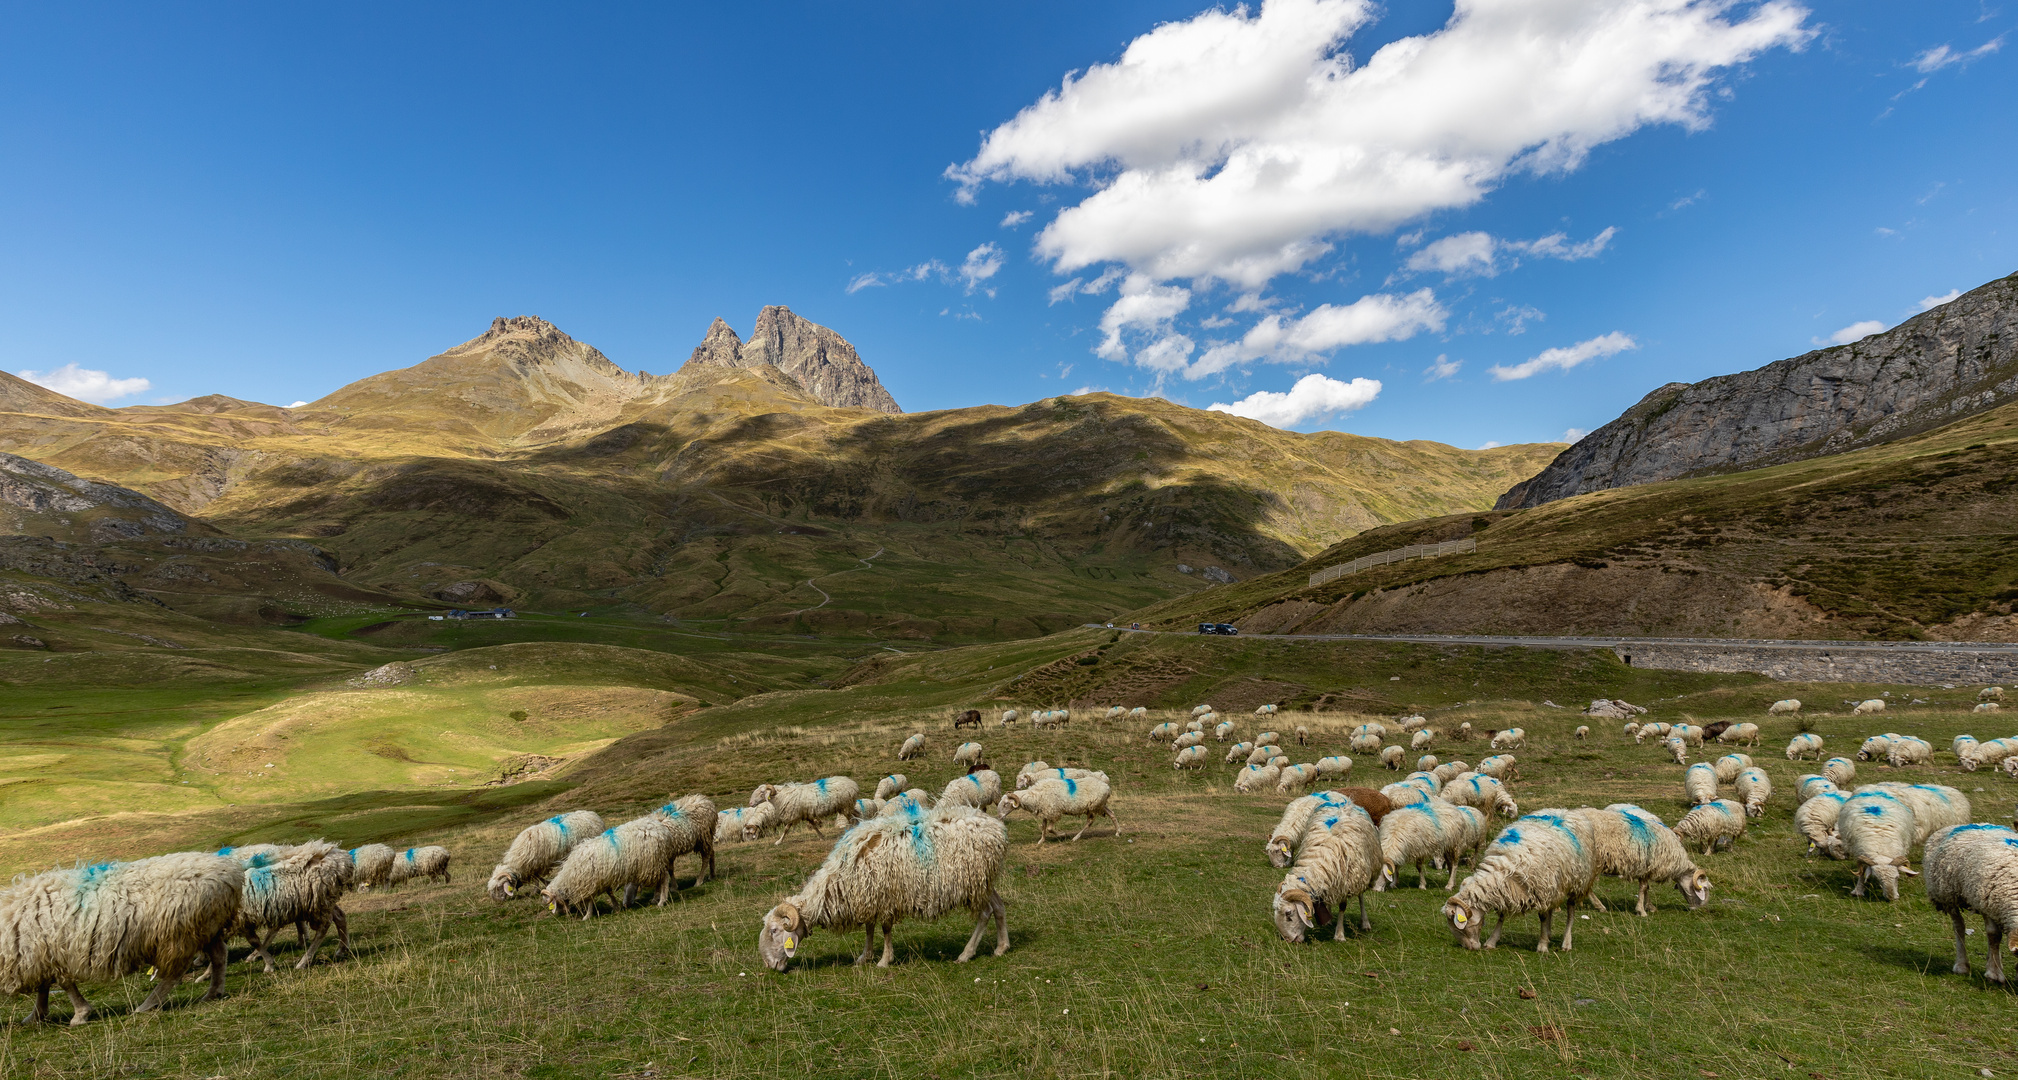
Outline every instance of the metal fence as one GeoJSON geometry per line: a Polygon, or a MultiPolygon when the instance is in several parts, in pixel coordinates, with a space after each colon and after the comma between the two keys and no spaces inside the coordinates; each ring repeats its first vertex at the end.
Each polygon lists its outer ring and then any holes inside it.
{"type": "Polygon", "coordinates": [[[1470,537],[1436,544],[1414,545],[1364,556],[1347,563],[1332,566],[1311,575],[1308,584],[1315,586],[1372,567],[1411,559],[1436,557],[1445,555],[1475,552],[1477,548],[1476,541],[1470,537]]]}

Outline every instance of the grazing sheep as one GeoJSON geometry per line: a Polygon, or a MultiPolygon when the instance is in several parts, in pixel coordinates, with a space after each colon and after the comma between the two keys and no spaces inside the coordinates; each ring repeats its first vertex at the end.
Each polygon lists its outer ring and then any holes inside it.
{"type": "Polygon", "coordinates": [[[929,793],[921,789],[913,788],[894,796],[886,801],[876,816],[880,818],[900,816],[908,814],[915,816],[931,809],[933,804],[929,793]]]}
{"type": "Polygon", "coordinates": [[[1496,948],[1507,914],[1537,913],[1542,927],[1537,951],[1548,951],[1553,913],[1558,907],[1565,909],[1567,917],[1561,948],[1571,949],[1575,902],[1593,892],[1597,872],[1587,822],[1561,811],[1544,811],[1523,817],[1506,827],[1485,851],[1475,870],[1441,909],[1459,944],[1469,950],[1496,948]],[[1491,936],[1481,944],[1479,935],[1487,913],[1499,916],[1491,936]]]}
{"type": "Polygon", "coordinates": [[[1711,885],[1708,875],[1695,866],[1680,838],[1653,814],[1633,804],[1612,804],[1599,811],[1585,809],[1572,812],[1587,817],[1593,835],[1593,857],[1598,873],[1638,883],[1635,912],[1644,918],[1656,908],[1648,902],[1650,886],[1657,881],[1672,881],[1692,911],[1705,905],[1711,885]]]}
{"type": "Polygon", "coordinates": [[[1461,722],[1453,737],[1454,741],[1466,741],[1472,736],[1472,725],[1468,722],[1461,722]]]}
{"type": "Polygon", "coordinates": [[[1855,760],[1862,762],[1874,761],[1885,758],[1892,744],[1904,737],[1892,732],[1867,738],[1855,755],[1855,760]]]}
{"type": "Polygon", "coordinates": [[[1123,706],[1116,705],[1108,708],[1103,715],[1103,719],[1112,720],[1123,718],[1128,710],[1123,706]]]}
{"type": "Polygon", "coordinates": [[[1458,865],[1465,855],[1474,853],[1485,841],[1485,816],[1473,807],[1457,806],[1434,798],[1394,808],[1378,826],[1383,863],[1374,887],[1377,892],[1397,887],[1400,868],[1413,864],[1418,875],[1418,889],[1427,888],[1426,863],[1437,862],[1448,868],[1447,888],[1455,888],[1458,865]]]}
{"type": "Polygon", "coordinates": [[[885,800],[909,787],[909,778],[903,774],[889,774],[879,780],[873,798],[879,800],[885,800]]]}
{"type": "Polygon", "coordinates": [[[1283,793],[1310,787],[1320,778],[1315,764],[1294,764],[1281,768],[1276,790],[1283,793]]]}
{"type": "Polygon", "coordinates": [[[1280,745],[1280,734],[1274,731],[1266,731],[1260,733],[1255,737],[1254,741],[1257,746],[1280,745]]]}
{"type": "Polygon", "coordinates": [[[1351,736],[1348,743],[1349,749],[1356,753],[1369,753],[1378,751],[1382,744],[1382,738],[1369,732],[1360,732],[1351,736]]]}
{"type": "Polygon", "coordinates": [[[1214,740],[1220,742],[1225,742],[1232,734],[1235,729],[1234,723],[1229,720],[1217,724],[1214,729],[1214,740]]]}
{"type": "Polygon", "coordinates": [[[1641,723],[1632,735],[1637,745],[1650,738],[1657,739],[1664,739],[1669,735],[1671,726],[1663,722],[1641,723]]]}
{"type": "Polygon", "coordinates": [[[1801,702],[1797,699],[1783,699],[1773,703],[1767,710],[1770,715],[1778,715],[1797,714],[1801,707],[1801,702]]]}
{"type": "Polygon", "coordinates": [[[1333,755],[1320,758],[1316,763],[1319,776],[1326,779],[1343,778],[1349,775],[1353,767],[1353,759],[1348,756],[1338,755],[1333,755]]]}
{"type": "Polygon", "coordinates": [[[1874,789],[1888,792],[1906,802],[1914,811],[1915,825],[1914,843],[1923,843],[1933,833],[1950,826],[1968,823],[1973,815],[1970,802],[1959,789],[1941,785],[1923,784],[1882,783],[1858,789],[1858,793],[1874,789]]]}
{"type": "Polygon", "coordinates": [[[1517,760],[1513,755],[1501,754],[1488,757],[1479,763],[1475,770],[1481,775],[1491,777],[1504,781],[1518,779],[1517,760]]]}
{"type": "Polygon", "coordinates": [[[1932,746],[1927,742],[1917,738],[1907,737],[1894,743],[1887,752],[1887,762],[1894,767],[1902,767],[1927,764],[1932,758],[1932,746]]]}
{"type": "Polygon", "coordinates": [[[1206,725],[1203,719],[1199,718],[1190,721],[1184,725],[1183,732],[1202,733],[1206,725]]]}
{"type": "Polygon", "coordinates": [[[1822,775],[1841,788],[1846,787],[1855,776],[1856,771],[1854,762],[1844,757],[1832,757],[1823,763],[1820,770],[1822,775]]]}
{"type": "Polygon", "coordinates": [[[764,916],[758,944],[760,956],[769,969],[784,972],[810,930],[820,926],[843,933],[865,927],[867,939],[857,965],[873,957],[877,927],[882,927],[884,947],[878,966],[887,967],[895,960],[893,926],[905,916],[935,920],[956,909],[968,910],[976,919],[973,934],[956,962],[972,959],[991,920],[999,928],[996,956],[1009,950],[1006,907],[996,888],[1008,848],[1006,826],[965,805],[867,821],[845,833],[799,892],[779,903],[764,916]]]}
{"type": "Polygon", "coordinates": [[[1671,737],[1681,738],[1685,745],[1694,748],[1703,747],[1705,735],[1702,727],[1683,723],[1671,725],[1668,733],[1671,737]]]}
{"type": "Polygon", "coordinates": [[[1181,728],[1174,722],[1163,722],[1150,729],[1147,736],[1150,741],[1167,741],[1176,737],[1181,728]]]}
{"type": "Polygon", "coordinates": [[[1035,771],[1029,766],[1019,773],[1014,786],[1014,790],[1022,790],[1038,780],[1048,778],[1075,779],[1097,778],[1105,782],[1109,779],[1104,772],[1073,768],[1046,768],[1042,762],[1037,762],[1035,771]]]}
{"type": "MultiPolygon", "coordinates": [[[[695,881],[696,887],[714,876],[716,867],[714,844],[714,828],[718,815],[713,801],[704,795],[694,794],[676,798],[657,808],[652,814],[665,821],[673,831],[672,847],[667,858],[667,872],[672,893],[680,891],[674,864],[679,855],[694,854],[702,858],[703,866],[695,881]]],[[[634,897],[626,894],[626,905],[634,897]]],[[[851,810],[855,800],[851,799],[849,805],[851,810]]]]}
{"type": "Polygon", "coordinates": [[[1441,791],[1443,785],[1441,780],[1431,772],[1424,770],[1410,773],[1404,778],[1403,783],[1417,784],[1433,795],[1441,791]]]}
{"type": "Polygon", "coordinates": [[[1416,763],[1416,771],[1435,775],[1440,787],[1445,778],[1436,772],[1440,766],[1440,759],[1436,756],[1431,754],[1420,757],[1416,763]]]}
{"type": "Polygon", "coordinates": [[[1989,713],[1997,711],[2000,707],[1999,703],[1993,702],[1984,702],[1976,705],[1971,709],[1972,713],[1989,713]]]}
{"type": "Polygon", "coordinates": [[[1978,702],[2002,702],[2004,695],[2004,689],[2000,686],[1990,686],[1978,692],[1978,702]]]}
{"type": "Polygon", "coordinates": [[[1377,739],[1384,739],[1387,732],[1386,727],[1378,722],[1369,722],[1357,726],[1351,734],[1356,735],[1370,734],[1377,739]]]}
{"type": "Polygon", "coordinates": [[[1277,704],[1265,704],[1258,707],[1254,710],[1254,715],[1270,715],[1276,713],[1279,707],[1277,704]]]}
{"type": "Polygon", "coordinates": [[[1686,743],[1678,736],[1671,736],[1663,742],[1664,747],[1670,754],[1675,764],[1682,765],[1687,765],[1686,743]]]}
{"type": "Polygon", "coordinates": [[[1247,756],[1247,764],[1252,765],[1265,764],[1279,756],[1279,748],[1271,745],[1255,746],[1247,756]]]}
{"type": "Polygon", "coordinates": [[[1766,772],[1755,767],[1748,767],[1739,772],[1735,779],[1735,794],[1749,817],[1762,817],[1764,804],[1771,798],[1772,786],[1766,772]]]}
{"type": "MultiPolygon", "coordinates": [[[[759,800],[774,806],[774,815],[760,824],[762,828],[776,827],[779,831],[773,846],[782,843],[795,825],[804,822],[818,837],[825,839],[818,823],[845,814],[859,796],[859,788],[853,780],[844,776],[821,778],[811,783],[764,784],[757,790],[765,796],[759,800]]],[[[745,839],[755,839],[757,834],[746,824],[745,839]]]]}
{"type": "Polygon", "coordinates": [[[594,915],[596,899],[607,896],[614,911],[626,906],[641,886],[655,891],[659,905],[666,899],[669,870],[677,834],[669,820],[656,814],[648,814],[605,830],[599,837],[574,846],[541,894],[550,912],[558,916],[581,911],[584,921],[594,915]]]}
{"type": "MultiPolygon", "coordinates": [[[[1337,811],[1358,801],[1342,791],[1322,791],[1290,800],[1264,848],[1271,865],[1277,868],[1288,867],[1310,830],[1322,826],[1325,811],[1337,811]]],[[[1359,798],[1377,800],[1382,816],[1391,808],[1386,799],[1367,789],[1351,789],[1361,793],[1359,798]]]]}
{"type": "Polygon", "coordinates": [[[198,956],[209,957],[210,984],[203,1001],[223,996],[227,934],[239,917],[245,869],[232,858],[204,853],[181,853],[121,863],[103,863],[44,872],[0,890],[0,987],[12,995],[35,991],[29,1023],[45,1021],[50,987],[60,985],[73,1004],[72,1025],[87,1023],[93,1010],[78,988],[78,983],[108,981],[152,967],[158,980],[134,1012],[159,1010],[198,956]]]}
{"type": "Polygon", "coordinates": [[[286,848],[272,854],[260,853],[237,859],[246,870],[235,932],[245,937],[268,974],[275,969],[268,946],[281,929],[301,923],[315,936],[305,943],[303,955],[294,967],[307,969],[332,929],[338,930],[340,951],[347,956],[350,952],[345,918],[338,905],[353,872],[347,853],[328,841],[318,840],[286,848]]]}
{"type": "Polygon", "coordinates": [[[740,838],[746,841],[753,840],[767,832],[776,819],[778,809],[769,802],[763,802],[753,806],[744,808],[739,816],[740,828],[740,838]]]}
{"type": "Polygon", "coordinates": [[[450,854],[446,848],[438,846],[426,846],[406,849],[394,857],[387,883],[388,888],[394,888],[403,883],[417,878],[431,880],[438,878],[443,883],[450,883],[450,854]]]}
{"type": "Polygon", "coordinates": [[[1702,805],[1716,800],[1718,796],[1718,779],[1714,766],[1708,763],[1698,763],[1689,767],[1684,776],[1684,791],[1686,800],[1692,805],[1702,805]]]}
{"type": "Polygon", "coordinates": [[[1201,769],[1205,767],[1208,751],[1204,746],[1190,746],[1180,749],[1173,760],[1173,769],[1196,768],[1201,769]]]}
{"type": "Polygon", "coordinates": [[[1831,784],[1831,789],[1804,800],[1794,813],[1794,826],[1809,842],[1808,853],[1819,851],[1831,858],[1840,859],[1844,857],[1839,841],[1832,835],[1842,807],[1850,797],[1848,793],[1837,791],[1831,784]]]}
{"type": "Polygon", "coordinates": [[[1418,753],[1430,746],[1433,742],[1435,737],[1433,732],[1427,729],[1422,729],[1414,732],[1410,741],[1410,749],[1418,753]]]}
{"type": "Polygon", "coordinates": [[[971,767],[983,764],[984,760],[984,750],[982,744],[975,742],[966,742],[957,747],[952,757],[952,761],[956,766],[971,767]]]}
{"type": "Polygon", "coordinates": [[[921,733],[916,733],[906,739],[897,752],[897,759],[902,760],[911,760],[917,757],[922,751],[925,741],[925,736],[921,733]]]}
{"type": "Polygon", "coordinates": [[[849,827],[863,820],[879,816],[887,803],[887,799],[871,798],[857,798],[846,815],[849,827]]]}
{"type": "Polygon", "coordinates": [[[715,831],[713,839],[716,846],[744,839],[744,828],[750,816],[761,812],[770,813],[769,803],[758,808],[736,807],[718,811],[715,831]]]}
{"type": "Polygon", "coordinates": [[[1719,743],[1731,745],[1744,745],[1757,746],[1762,736],[1761,730],[1757,724],[1746,722],[1732,725],[1716,735],[1716,739],[1719,743]]]}
{"type": "Polygon", "coordinates": [[[1820,760],[1824,744],[1823,737],[1813,733],[1801,733],[1791,739],[1786,750],[1786,758],[1791,761],[1800,760],[1812,755],[1816,760],[1820,760]]]}
{"type": "Polygon", "coordinates": [[[1404,762],[1404,751],[1399,745],[1391,745],[1381,748],[1379,755],[1379,759],[1382,766],[1391,770],[1400,771],[1404,762]]]}
{"type": "Polygon", "coordinates": [[[576,843],[599,835],[605,827],[603,819],[593,811],[576,811],[548,818],[524,829],[514,838],[489,879],[486,890],[491,899],[502,902],[516,897],[518,888],[529,883],[543,883],[576,843]]]}
{"type": "Polygon", "coordinates": [[[375,887],[385,887],[388,883],[396,854],[389,846],[382,844],[368,844],[349,851],[354,868],[353,872],[352,887],[360,892],[375,887]]]}
{"type": "Polygon", "coordinates": [[[1582,741],[1587,740],[1590,730],[1588,726],[1580,725],[1574,730],[1573,735],[1577,740],[1582,741]]]}
{"type": "Polygon", "coordinates": [[[1979,741],[1970,734],[1958,734],[1951,742],[1951,753],[1959,760],[1963,759],[1979,745],[1979,741]]]}
{"type": "Polygon", "coordinates": [[[1882,699],[1875,698],[1862,701],[1851,710],[1854,715],[1873,714],[1883,712],[1887,703],[1882,699]]]}
{"type": "Polygon", "coordinates": [[[1048,730],[1054,730],[1068,725],[1071,718],[1071,709],[1049,710],[1033,715],[1032,721],[1033,727],[1048,730]]]}
{"type": "Polygon", "coordinates": [[[1837,791],[1837,785],[1825,777],[1815,774],[1804,774],[1796,779],[1797,801],[1804,802],[1821,795],[1837,791]]]}
{"type": "Polygon", "coordinates": [[[1427,722],[1425,717],[1419,714],[1398,719],[1399,729],[1403,732],[1409,732],[1425,726],[1427,722]]]}
{"type": "Polygon", "coordinates": [[[1966,771],[1972,772],[1984,765],[1996,765],[2018,754],[2018,738],[2007,737],[1983,741],[1968,749],[1968,753],[1960,758],[1961,767],[1966,771]]]}
{"type": "Polygon", "coordinates": [[[1055,824],[1064,816],[1085,816],[1086,822],[1071,840],[1078,840],[1097,817],[1107,817],[1114,825],[1114,836],[1121,836],[1118,820],[1111,808],[1111,788],[1104,779],[1090,778],[1080,780],[1048,778],[1034,784],[1026,790],[1001,795],[996,814],[1005,821],[1009,813],[1019,809],[1031,812],[1038,820],[1040,826],[1039,845],[1052,835],[1055,824]]]}
{"type": "Polygon", "coordinates": [[[1194,706],[1190,714],[1194,717],[1217,711],[1209,704],[1202,704],[1194,706]]]}
{"type": "Polygon", "coordinates": [[[958,777],[948,783],[939,798],[937,806],[968,805],[984,811],[996,805],[1003,796],[1000,776],[992,770],[981,769],[964,776],[958,777]]]}
{"type": "Polygon", "coordinates": [[[1674,833],[1686,843],[1703,845],[1703,854],[1708,855],[1718,846],[1727,846],[1744,833],[1746,817],[1743,805],[1730,799],[1717,799],[1694,806],[1674,827],[1674,833]]]}
{"type": "Polygon", "coordinates": [[[1127,716],[1132,719],[1138,719],[1145,718],[1148,713],[1147,707],[1138,706],[1130,709],[1127,716]]]}
{"type": "Polygon", "coordinates": [[[1432,793],[1419,784],[1397,783],[1384,786],[1378,792],[1389,800],[1395,806],[1410,805],[1432,798],[1432,793]]]}
{"type": "Polygon", "coordinates": [[[1271,764],[1250,764],[1243,767],[1237,774],[1233,785],[1235,793],[1249,793],[1268,790],[1276,784],[1280,776],[1280,768],[1271,764]]]}
{"type": "Polygon", "coordinates": [[[1855,886],[1850,895],[1864,897],[1866,881],[1876,881],[1886,901],[1897,901],[1897,882],[1901,872],[1913,876],[1908,857],[1915,838],[1916,828],[1912,806],[1891,792],[1874,788],[1863,788],[1852,794],[1840,809],[1834,835],[1838,843],[1830,846],[1858,864],[1855,886]]]}
{"type": "Polygon", "coordinates": [[[1304,942],[1307,932],[1327,920],[1335,908],[1337,917],[1334,940],[1344,940],[1346,929],[1345,903],[1356,897],[1359,901],[1361,931],[1373,929],[1365,910],[1364,894],[1372,885],[1382,863],[1379,833],[1370,816],[1356,807],[1338,808],[1332,824],[1307,836],[1291,867],[1275,891],[1271,911],[1279,932],[1290,942],[1304,942]]]}
{"type": "Polygon", "coordinates": [[[1964,824],[1947,827],[1929,838],[1923,860],[1927,898],[1935,909],[1951,916],[1956,944],[1955,974],[1970,974],[1963,913],[1973,910],[1983,916],[1987,951],[1985,980],[1998,984],[2005,983],[2002,952],[2006,931],[2018,930],[2018,834],[2002,826],[1986,824],[1964,824]]]}
{"type": "Polygon", "coordinates": [[[1015,709],[1008,709],[1001,713],[999,720],[1001,726],[1007,728],[1013,725],[1020,717],[1019,711],[1015,709]]]}
{"type": "Polygon", "coordinates": [[[1749,756],[1741,753],[1731,753],[1717,759],[1712,765],[1719,783],[1732,783],[1743,769],[1752,767],[1754,763],[1749,756]]]}
{"type": "Polygon", "coordinates": [[[1204,740],[1204,734],[1194,731],[1187,731],[1179,736],[1172,742],[1171,749],[1176,750],[1194,746],[1200,746],[1204,740]]]}
{"type": "Polygon", "coordinates": [[[1641,725],[1635,720],[1627,720],[1623,726],[1623,734],[1629,738],[1633,738],[1637,736],[1641,725]]]}
{"type": "Polygon", "coordinates": [[[1435,774],[1440,782],[1447,785],[1457,776],[1471,771],[1471,766],[1460,759],[1441,763],[1429,770],[1435,774]]]}
{"type": "Polygon", "coordinates": [[[1299,746],[1307,746],[1309,743],[1309,731],[1307,727],[1299,724],[1295,729],[1295,738],[1299,746]]]}
{"type": "Polygon", "coordinates": [[[1458,777],[1447,783],[1439,794],[1442,799],[1455,805],[1476,807],[1487,815],[1512,819],[1519,815],[1518,805],[1500,780],[1489,776],[1472,774],[1458,777]]]}
{"type": "Polygon", "coordinates": [[[1238,761],[1251,754],[1254,749],[1252,742],[1241,741],[1235,744],[1229,748],[1224,758],[1225,762],[1230,764],[1238,761]]]}
{"type": "Polygon", "coordinates": [[[1523,729],[1517,727],[1494,733],[1490,743],[1492,749],[1499,750],[1517,750],[1524,749],[1525,733],[1523,729]]]}

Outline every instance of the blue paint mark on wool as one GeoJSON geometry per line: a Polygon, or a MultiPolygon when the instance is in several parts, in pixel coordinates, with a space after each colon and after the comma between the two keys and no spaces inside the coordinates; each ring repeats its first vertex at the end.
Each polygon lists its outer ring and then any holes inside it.
{"type": "Polygon", "coordinates": [[[228,856],[235,850],[234,847],[227,846],[222,848],[218,849],[217,854],[220,856],[228,856]]]}
{"type": "Polygon", "coordinates": [[[2006,832],[2012,832],[2006,826],[1984,823],[1970,823],[1954,827],[1951,832],[1956,834],[1975,831],[1992,830],[2006,832]]]}
{"type": "Polygon", "coordinates": [[[570,830],[562,816],[557,815],[549,819],[550,824],[554,825],[564,840],[569,838],[570,834],[570,830]]]}
{"type": "Polygon", "coordinates": [[[1654,836],[1650,824],[1638,814],[1627,812],[1621,813],[1628,825],[1634,844],[1643,851],[1650,850],[1654,843],[1654,836]]]}
{"type": "Polygon", "coordinates": [[[920,864],[933,862],[933,852],[928,827],[922,820],[915,820],[907,827],[910,835],[914,856],[920,864]]]}
{"type": "Polygon", "coordinates": [[[821,778],[815,782],[815,786],[822,796],[826,795],[828,783],[827,778],[821,778]]]}
{"type": "Polygon", "coordinates": [[[1508,826],[1497,839],[1495,843],[1510,846],[1519,845],[1522,841],[1522,837],[1518,828],[1508,826]]]}
{"type": "Polygon", "coordinates": [[[659,813],[665,816],[673,818],[680,818],[685,816],[675,803],[669,803],[659,808],[659,813]]]}
{"type": "Polygon", "coordinates": [[[404,851],[403,856],[406,861],[410,864],[414,861],[415,849],[409,848],[404,851]]]}
{"type": "Polygon", "coordinates": [[[94,892],[117,864],[112,862],[106,862],[88,865],[81,870],[78,882],[78,891],[81,896],[94,892]]]}
{"type": "Polygon", "coordinates": [[[266,896],[272,893],[277,883],[274,871],[263,864],[256,864],[249,867],[246,876],[247,888],[256,896],[266,896]]]}
{"type": "Polygon", "coordinates": [[[1077,788],[1077,781],[1069,778],[1063,778],[1069,796],[1076,796],[1077,788]]]}
{"type": "Polygon", "coordinates": [[[608,843],[613,851],[619,847],[616,835],[616,831],[613,827],[604,831],[602,838],[608,843]]]}

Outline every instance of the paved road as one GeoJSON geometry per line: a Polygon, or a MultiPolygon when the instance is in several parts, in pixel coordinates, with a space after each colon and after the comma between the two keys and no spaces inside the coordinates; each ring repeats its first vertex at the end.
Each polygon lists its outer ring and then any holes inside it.
{"type": "MultiPolygon", "coordinates": [[[[2018,643],[1970,642],[1884,642],[1771,639],[1651,638],[1611,636],[1523,636],[1423,634],[1385,635],[1332,634],[1328,635],[1249,635],[1272,641],[1355,641],[1571,649],[1613,648],[1638,644],[1674,646],[1726,646],[1807,651],[1903,653],[2018,655],[2018,643]]],[[[1190,631],[1146,631],[1142,633],[1195,633],[1190,631]]],[[[1090,627],[1103,628],[1100,624],[1085,624],[1090,627]]]]}

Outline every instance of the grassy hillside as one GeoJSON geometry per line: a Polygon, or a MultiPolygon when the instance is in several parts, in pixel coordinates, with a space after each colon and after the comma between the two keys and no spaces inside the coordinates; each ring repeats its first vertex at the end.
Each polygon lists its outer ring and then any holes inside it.
{"type": "Polygon", "coordinates": [[[2006,406],[1912,438],[1851,453],[1741,473],[1615,489],[1514,512],[1447,516],[1367,531],[1290,570],[1163,603],[1135,617],[1174,627],[1205,620],[1234,621],[1260,632],[1450,632],[1674,634],[1763,637],[2018,640],[2010,608],[2018,596],[2018,531],[2018,407],[2006,406]],[[1310,588],[1312,571],[1374,552],[1469,535],[1477,539],[1476,553],[1380,566],[1310,588]]]}

